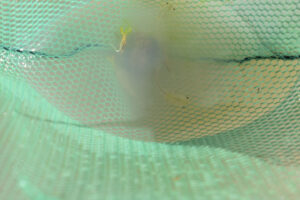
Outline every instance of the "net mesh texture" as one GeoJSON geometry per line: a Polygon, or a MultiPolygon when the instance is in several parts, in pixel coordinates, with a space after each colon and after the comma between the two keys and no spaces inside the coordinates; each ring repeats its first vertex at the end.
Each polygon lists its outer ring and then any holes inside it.
{"type": "Polygon", "coordinates": [[[21,199],[46,200],[83,199],[274,199],[300,199],[300,85],[299,81],[300,29],[300,3],[295,0],[200,0],[172,1],[150,0],[32,1],[5,0],[0,2],[0,118],[0,199],[8,200],[21,199]]]}

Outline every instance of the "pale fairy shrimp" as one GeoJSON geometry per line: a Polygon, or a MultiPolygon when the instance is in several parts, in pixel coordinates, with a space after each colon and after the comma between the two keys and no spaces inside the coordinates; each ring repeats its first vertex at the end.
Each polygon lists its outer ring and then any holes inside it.
{"type": "MultiPolygon", "coordinates": [[[[160,86],[158,81],[157,78],[155,78],[155,81],[160,91],[163,95],[165,100],[169,103],[173,105],[180,106],[183,108],[190,103],[190,97],[188,96],[183,95],[167,91],[160,86]]],[[[155,77],[158,77],[156,75],[158,72],[159,71],[155,70],[156,72],[155,77]]]]}
{"type": "Polygon", "coordinates": [[[168,92],[164,90],[161,87],[160,89],[164,95],[165,100],[171,104],[173,105],[180,106],[183,108],[185,108],[185,106],[189,104],[189,101],[190,97],[189,96],[185,96],[180,94],[177,94],[172,92],[168,92]]]}

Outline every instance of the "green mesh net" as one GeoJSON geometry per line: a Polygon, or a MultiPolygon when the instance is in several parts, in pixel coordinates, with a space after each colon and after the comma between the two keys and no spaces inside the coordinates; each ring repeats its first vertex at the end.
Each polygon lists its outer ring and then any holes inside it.
{"type": "Polygon", "coordinates": [[[84,0],[23,1],[1,0],[0,5],[0,145],[0,199],[6,200],[129,199],[300,199],[300,63],[300,3],[296,0],[187,0],[183,1],[141,0],[84,0]]]}

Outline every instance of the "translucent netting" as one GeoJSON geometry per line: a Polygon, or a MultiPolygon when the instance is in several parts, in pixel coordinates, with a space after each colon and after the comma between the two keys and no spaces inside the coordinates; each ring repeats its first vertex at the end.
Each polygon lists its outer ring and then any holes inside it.
{"type": "MultiPolygon", "coordinates": [[[[34,123],[47,123],[47,128],[58,129],[57,124],[113,134],[134,140],[174,143],[182,148],[205,145],[240,153],[284,166],[300,165],[299,77],[300,31],[299,2],[295,0],[256,0],[252,1],[240,0],[190,0],[184,1],[134,0],[65,1],[0,1],[0,71],[3,76],[19,81],[38,92],[45,101],[55,107],[54,111],[42,111],[41,106],[28,106],[23,98],[21,105],[13,109],[16,114],[29,119],[34,123]],[[63,117],[50,116],[52,112],[61,112],[63,117]],[[122,37],[121,29],[126,33],[122,37]]],[[[28,177],[22,178],[21,187],[33,176],[34,172],[26,172],[28,177]]],[[[38,182],[45,172],[37,172],[35,182],[38,182]]],[[[288,193],[294,197],[296,190],[287,188],[288,193]]],[[[293,185],[299,186],[299,181],[294,180],[293,185]]],[[[63,152],[68,150],[61,144],[63,152]]],[[[284,175],[277,180],[283,181],[284,175]]],[[[45,141],[51,141],[56,139],[50,138],[45,141]]]]}

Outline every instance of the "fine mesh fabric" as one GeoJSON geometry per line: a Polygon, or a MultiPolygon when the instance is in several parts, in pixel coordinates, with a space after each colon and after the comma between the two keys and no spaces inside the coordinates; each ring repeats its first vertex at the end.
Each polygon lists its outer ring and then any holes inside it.
{"type": "Polygon", "coordinates": [[[1,0],[0,6],[0,199],[6,200],[131,199],[300,199],[300,63],[300,3],[296,0],[169,0],[81,0],[21,1],[1,0]]]}

